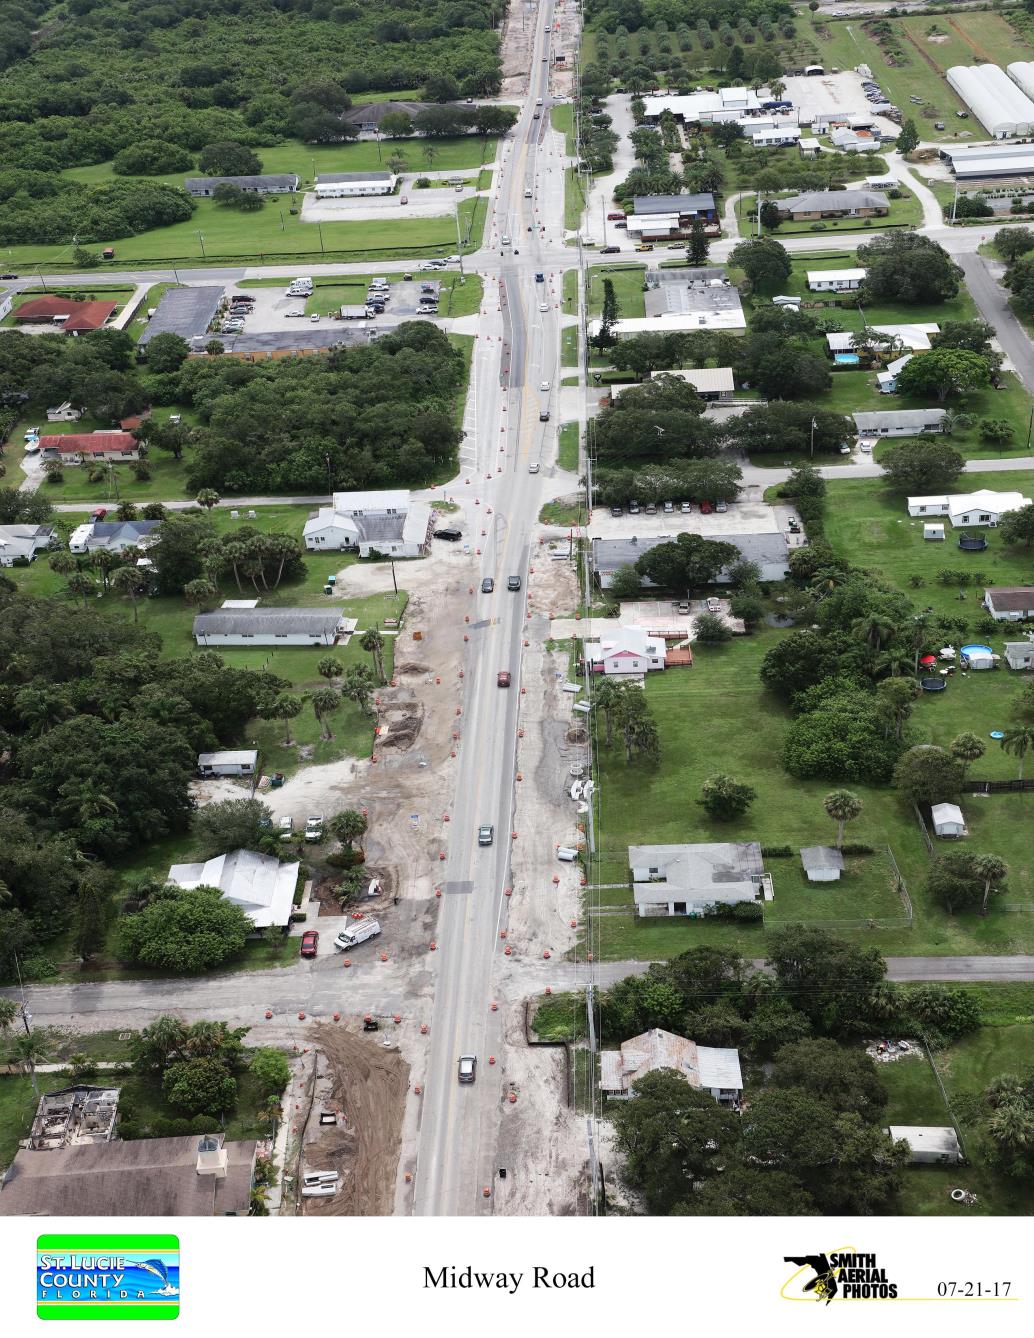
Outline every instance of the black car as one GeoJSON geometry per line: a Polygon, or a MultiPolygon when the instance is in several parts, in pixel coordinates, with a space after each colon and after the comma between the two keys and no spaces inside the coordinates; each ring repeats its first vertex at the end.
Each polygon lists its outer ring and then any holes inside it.
{"type": "Polygon", "coordinates": [[[433,537],[443,540],[454,542],[459,541],[462,537],[462,532],[458,529],[450,527],[448,528],[438,529],[433,532],[433,537]]]}
{"type": "Polygon", "coordinates": [[[535,275],[535,279],[536,283],[544,283],[544,273],[538,271],[535,275]]]}
{"type": "Polygon", "coordinates": [[[613,254],[620,253],[620,248],[617,246],[607,246],[600,249],[599,254],[613,254]]]}
{"type": "Polygon", "coordinates": [[[486,577],[482,580],[481,587],[482,593],[492,593],[494,590],[494,579],[490,577],[486,577]]]}
{"type": "Polygon", "coordinates": [[[0,280],[14,280],[19,277],[16,273],[5,273],[0,275],[0,280]]]}
{"type": "Polygon", "coordinates": [[[623,514],[623,510],[621,506],[612,506],[610,509],[610,513],[612,517],[621,517],[623,514]]]}
{"type": "Polygon", "coordinates": [[[519,591],[521,588],[521,577],[518,575],[512,575],[508,577],[507,588],[510,591],[519,591]]]}

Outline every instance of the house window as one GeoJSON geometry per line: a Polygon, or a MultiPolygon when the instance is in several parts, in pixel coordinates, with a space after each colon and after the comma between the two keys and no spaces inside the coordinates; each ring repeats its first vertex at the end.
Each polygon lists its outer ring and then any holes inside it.
{"type": "Polygon", "coordinates": [[[979,521],[985,523],[990,522],[991,518],[990,514],[984,513],[979,514],[979,521]]]}
{"type": "Polygon", "coordinates": [[[925,505],[918,508],[918,513],[921,514],[925,513],[927,509],[925,505]]]}
{"type": "Polygon", "coordinates": [[[673,914],[687,914],[687,903],[683,901],[684,902],[673,902],[673,914]]]}

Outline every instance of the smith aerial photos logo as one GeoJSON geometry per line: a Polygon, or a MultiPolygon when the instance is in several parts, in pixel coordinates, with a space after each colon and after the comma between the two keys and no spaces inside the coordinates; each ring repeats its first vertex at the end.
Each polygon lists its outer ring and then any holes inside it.
{"type": "Polygon", "coordinates": [[[37,1237],[37,1316],[49,1320],[109,1320],[113,1319],[168,1320],[178,1317],[180,1296],[179,1239],[172,1235],[51,1235],[37,1237]]]}
{"type": "Polygon", "coordinates": [[[790,1300],[813,1300],[828,1305],[835,1300],[889,1300],[898,1298],[898,1287],[880,1264],[875,1253],[843,1249],[828,1253],[784,1257],[784,1262],[797,1265],[797,1271],[787,1280],[781,1291],[782,1298],[790,1300]]]}

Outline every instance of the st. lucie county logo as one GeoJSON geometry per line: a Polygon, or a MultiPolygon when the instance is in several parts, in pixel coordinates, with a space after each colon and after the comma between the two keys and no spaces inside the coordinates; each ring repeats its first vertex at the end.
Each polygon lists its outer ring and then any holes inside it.
{"type": "Polygon", "coordinates": [[[175,1235],[46,1235],[37,1238],[37,1317],[48,1320],[109,1320],[113,1319],[170,1320],[179,1316],[180,1293],[179,1240],[175,1235]]]}

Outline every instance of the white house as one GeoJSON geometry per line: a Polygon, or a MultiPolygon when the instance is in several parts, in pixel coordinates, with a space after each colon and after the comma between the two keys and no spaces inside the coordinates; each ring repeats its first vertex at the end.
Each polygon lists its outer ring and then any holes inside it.
{"type": "Polygon", "coordinates": [[[364,196],[389,195],[394,191],[398,180],[397,175],[389,171],[322,174],[318,175],[315,182],[315,194],[318,199],[364,196]]]}
{"type": "MultiPolygon", "coordinates": [[[[976,492],[950,495],[936,495],[908,497],[908,510],[910,517],[947,515],[955,527],[996,526],[1003,515],[1031,504],[1031,499],[1018,492],[998,492],[982,488],[976,492]]],[[[861,415],[855,414],[856,423],[861,415]]]]}
{"type": "Polygon", "coordinates": [[[957,805],[949,803],[940,803],[931,805],[931,814],[935,835],[942,838],[957,838],[969,835],[961,808],[957,805]]]}
{"type": "Polygon", "coordinates": [[[628,851],[636,910],[639,916],[700,916],[717,904],[732,905],[742,902],[772,900],[773,894],[771,878],[763,868],[760,843],[709,843],[677,845],[631,846],[628,851]]]}
{"type": "Polygon", "coordinates": [[[935,322],[914,322],[912,323],[896,323],[872,325],[868,327],[868,331],[887,336],[895,349],[905,349],[914,352],[931,350],[932,345],[931,336],[939,332],[939,324],[935,322]]]}
{"type": "Polygon", "coordinates": [[[70,551],[74,554],[84,554],[101,550],[119,553],[130,547],[144,548],[157,541],[157,530],[162,522],[155,520],[134,520],[130,521],[92,521],[79,525],[72,533],[69,540],[70,551]]]}
{"type": "Polygon", "coordinates": [[[83,417],[82,409],[73,408],[71,401],[65,401],[59,405],[46,410],[47,422],[66,422],[77,421],[83,417]]]}
{"type": "Polygon", "coordinates": [[[985,589],[983,603],[990,614],[998,621],[1024,621],[1034,618],[1034,586],[1022,587],[993,587],[985,589]]]}
{"type": "Polygon", "coordinates": [[[300,866],[298,862],[282,863],[275,857],[241,849],[231,853],[216,856],[202,863],[173,865],[169,871],[167,881],[185,889],[207,886],[219,889],[225,899],[239,906],[247,913],[255,929],[261,929],[272,925],[283,927],[289,923],[300,866]]]}
{"type": "Polygon", "coordinates": [[[934,1163],[956,1165],[963,1159],[957,1133],[954,1127],[891,1126],[886,1131],[894,1141],[906,1141],[910,1149],[909,1163],[934,1163]]]}
{"type": "Polygon", "coordinates": [[[830,882],[839,880],[844,868],[844,858],[841,850],[827,846],[816,846],[799,849],[803,868],[809,882],[830,882]]]}
{"type": "Polygon", "coordinates": [[[405,489],[366,492],[334,493],[331,507],[322,507],[307,520],[302,533],[306,548],[314,551],[357,550],[362,558],[377,553],[399,557],[416,557],[426,552],[432,519],[432,509],[426,502],[413,502],[405,489]]]}
{"type": "Polygon", "coordinates": [[[11,567],[18,560],[32,561],[38,552],[48,549],[56,535],[52,526],[26,524],[0,525],[0,566],[11,567]]]}
{"type": "Polygon", "coordinates": [[[631,1085],[651,1072],[662,1069],[674,1069],[692,1087],[709,1093],[716,1101],[730,1105],[737,1105],[742,1097],[743,1082],[737,1049],[699,1046],[691,1040],[655,1027],[621,1044],[620,1050],[605,1050],[600,1053],[600,1089],[611,1098],[634,1098],[631,1085]]]}
{"type": "Polygon", "coordinates": [[[343,618],[339,610],[315,608],[235,608],[230,604],[212,612],[199,614],[193,621],[193,634],[198,646],[234,646],[245,647],[268,646],[332,646],[344,637],[345,644],[356,625],[356,620],[343,618]]]}
{"type": "Polygon", "coordinates": [[[908,353],[888,364],[885,370],[877,373],[877,383],[880,393],[891,394],[897,391],[899,373],[911,360],[915,354],[908,353]]]}
{"type": "Polygon", "coordinates": [[[846,152],[875,152],[881,147],[881,139],[876,135],[847,127],[839,127],[831,130],[829,136],[834,147],[846,152]]]}
{"type": "Polygon", "coordinates": [[[649,124],[657,123],[665,110],[670,111],[675,119],[685,124],[736,121],[742,118],[745,112],[761,110],[761,101],[754,91],[743,87],[720,89],[714,92],[705,90],[689,94],[661,94],[644,97],[644,121],[649,124]]]}
{"type": "Polygon", "coordinates": [[[586,643],[584,649],[585,664],[590,671],[608,676],[620,676],[624,675],[641,676],[652,670],[664,670],[666,649],[664,640],[652,635],[640,627],[622,627],[597,641],[586,643]]]}
{"type": "Polygon", "coordinates": [[[806,271],[807,287],[813,291],[831,291],[838,292],[858,289],[864,280],[867,272],[866,268],[846,268],[811,271],[806,271]]]}
{"type": "Polygon", "coordinates": [[[225,776],[239,777],[254,776],[258,761],[258,749],[247,750],[220,751],[198,754],[198,771],[202,777],[225,776]]]}
{"type": "Polygon", "coordinates": [[[861,436],[911,436],[942,431],[946,411],[942,409],[929,409],[907,410],[856,412],[852,415],[857,434],[861,436]]]}
{"type": "Polygon", "coordinates": [[[1006,661],[1010,668],[1024,670],[1034,669],[1034,638],[1023,642],[1006,642],[1004,646],[1004,653],[1006,661]]]}

